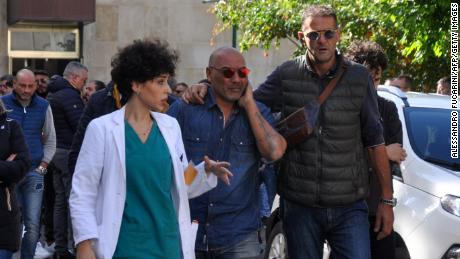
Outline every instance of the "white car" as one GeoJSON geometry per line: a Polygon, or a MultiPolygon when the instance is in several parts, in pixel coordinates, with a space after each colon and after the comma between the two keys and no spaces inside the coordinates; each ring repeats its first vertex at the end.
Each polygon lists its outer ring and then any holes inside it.
{"type": "MultiPolygon", "coordinates": [[[[401,163],[401,174],[393,176],[394,195],[399,202],[394,209],[395,217],[394,229],[397,237],[397,258],[412,259],[460,259],[460,159],[454,159],[450,157],[450,130],[451,120],[450,97],[434,94],[414,93],[416,92],[403,93],[397,88],[390,86],[379,86],[378,91],[379,95],[392,101],[396,104],[403,131],[403,143],[407,153],[406,160],[401,163]]],[[[277,204],[275,202],[273,214],[267,222],[267,242],[265,258],[287,258],[285,237],[282,231],[282,223],[279,219],[277,204]]],[[[324,258],[329,257],[326,245],[324,258]]]]}
{"type": "Polygon", "coordinates": [[[403,141],[407,154],[407,158],[401,165],[401,175],[393,177],[394,196],[398,199],[398,205],[394,208],[395,218],[394,229],[398,236],[399,240],[398,244],[407,248],[409,258],[426,259],[444,258],[449,259],[460,259],[460,159],[453,159],[450,155],[450,134],[451,120],[450,97],[433,94],[427,94],[411,92],[404,94],[398,88],[387,86],[380,86],[378,92],[380,96],[391,100],[396,104],[401,122],[403,126],[403,141]]]}

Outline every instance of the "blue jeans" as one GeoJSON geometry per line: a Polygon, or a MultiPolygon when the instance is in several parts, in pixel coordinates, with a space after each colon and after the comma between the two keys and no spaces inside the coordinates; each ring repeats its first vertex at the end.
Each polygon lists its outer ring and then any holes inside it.
{"type": "Polygon", "coordinates": [[[370,249],[369,232],[368,211],[367,204],[363,201],[358,201],[344,207],[326,208],[306,207],[283,199],[281,204],[283,225],[286,234],[289,258],[292,259],[317,259],[323,257],[323,249],[325,240],[327,240],[331,248],[331,258],[352,259],[370,259],[370,249]]]}
{"type": "Polygon", "coordinates": [[[271,209],[270,202],[268,196],[267,189],[264,183],[263,182],[260,186],[259,190],[260,200],[260,216],[261,218],[266,217],[270,217],[271,213],[271,209]]]}
{"type": "Polygon", "coordinates": [[[12,253],[13,255],[12,251],[3,249],[0,249],[0,259],[11,259],[12,257],[12,253]]]}
{"type": "Polygon", "coordinates": [[[41,209],[44,187],[44,176],[34,172],[29,172],[23,180],[16,186],[18,200],[20,205],[25,229],[25,233],[22,239],[21,250],[21,259],[33,259],[36,247],[40,234],[40,223],[41,209]]]}
{"type": "Polygon", "coordinates": [[[264,244],[259,231],[256,231],[251,233],[242,241],[233,246],[226,248],[216,250],[208,251],[196,251],[196,259],[253,259],[257,259],[261,258],[263,251],[264,244]]]}
{"type": "Polygon", "coordinates": [[[276,186],[277,178],[275,170],[273,164],[264,165],[264,166],[260,173],[261,175],[262,183],[259,188],[260,200],[260,217],[269,217],[271,214],[272,205],[276,194],[276,186]]]}

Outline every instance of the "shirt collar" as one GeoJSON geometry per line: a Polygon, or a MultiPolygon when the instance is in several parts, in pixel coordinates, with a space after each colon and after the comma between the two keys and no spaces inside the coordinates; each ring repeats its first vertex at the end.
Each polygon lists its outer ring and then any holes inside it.
{"type": "MultiPolygon", "coordinates": [[[[336,62],[333,66],[322,78],[333,78],[338,71],[338,69],[340,65],[342,62],[343,56],[336,50],[335,54],[336,56],[336,62]]],[[[319,76],[315,71],[307,54],[304,55],[305,65],[308,71],[315,75],[316,77],[320,77],[319,76]]]]}
{"type": "Polygon", "coordinates": [[[70,79],[64,78],[69,84],[69,85],[77,90],[79,89],[74,85],[74,83],[69,80],[70,79]]]}
{"type": "Polygon", "coordinates": [[[26,107],[27,107],[33,104],[37,94],[36,93],[36,92],[34,93],[29,101],[24,101],[20,100],[16,92],[14,90],[12,93],[12,99],[21,105],[21,106],[26,107]]]}
{"type": "Polygon", "coordinates": [[[211,84],[206,84],[208,87],[208,91],[205,97],[205,104],[207,108],[208,109],[212,109],[213,107],[217,107],[216,99],[215,98],[215,94],[211,86],[211,84]]]}
{"type": "MultiPolygon", "coordinates": [[[[205,97],[205,103],[206,107],[208,110],[213,108],[215,107],[220,110],[216,102],[216,99],[215,94],[213,89],[209,83],[203,83],[208,86],[208,91],[205,97]]],[[[240,111],[240,107],[237,105],[235,105],[235,109],[233,109],[232,114],[238,113],[240,111]]]]}

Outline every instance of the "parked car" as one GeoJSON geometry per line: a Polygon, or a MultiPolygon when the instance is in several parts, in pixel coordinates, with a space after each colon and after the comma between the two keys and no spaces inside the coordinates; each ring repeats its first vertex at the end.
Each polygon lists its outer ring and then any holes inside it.
{"type": "MultiPolygon", "coordinates": [[[[403,141],[407,154],[406,160],[401,163],[400,174],[393,175],[394,196],[398,199],[398,204],[394,209],[395,217],[394,228],[397,238],[397,257],[407,259],[460,259],[460,159],[451,157],[451,111],[450,106],[450,97],[441,95],[410,92],[405,94],[397,88],[390,86],[379,86],[378,95],[393,101],[396,105],[403,128],[403,141]]],[[[277,203],[275,202],[272,214],[268,221],[266,230],[267,244],[264,258],[288,258],[286,240],[284,236],[277,203]]],[[[328,258],[328,249],[326,244],[324,258],[328,258]]]]}

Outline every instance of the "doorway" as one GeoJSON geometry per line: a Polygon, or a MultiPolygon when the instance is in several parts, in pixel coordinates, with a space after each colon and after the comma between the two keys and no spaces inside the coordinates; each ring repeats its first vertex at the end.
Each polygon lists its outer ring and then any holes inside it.
{"type": "Polygon", "coordinates": [[[56,59],[34,58],[11,58],[12,70],[12,74],[15,75],[19,70],[24,68],[28,68],[32,70],[44,70],[48,72],[50,77],[57,74],[62,75],[66,65],[71,61],[80,61],[77,59],[56,59]]]}

